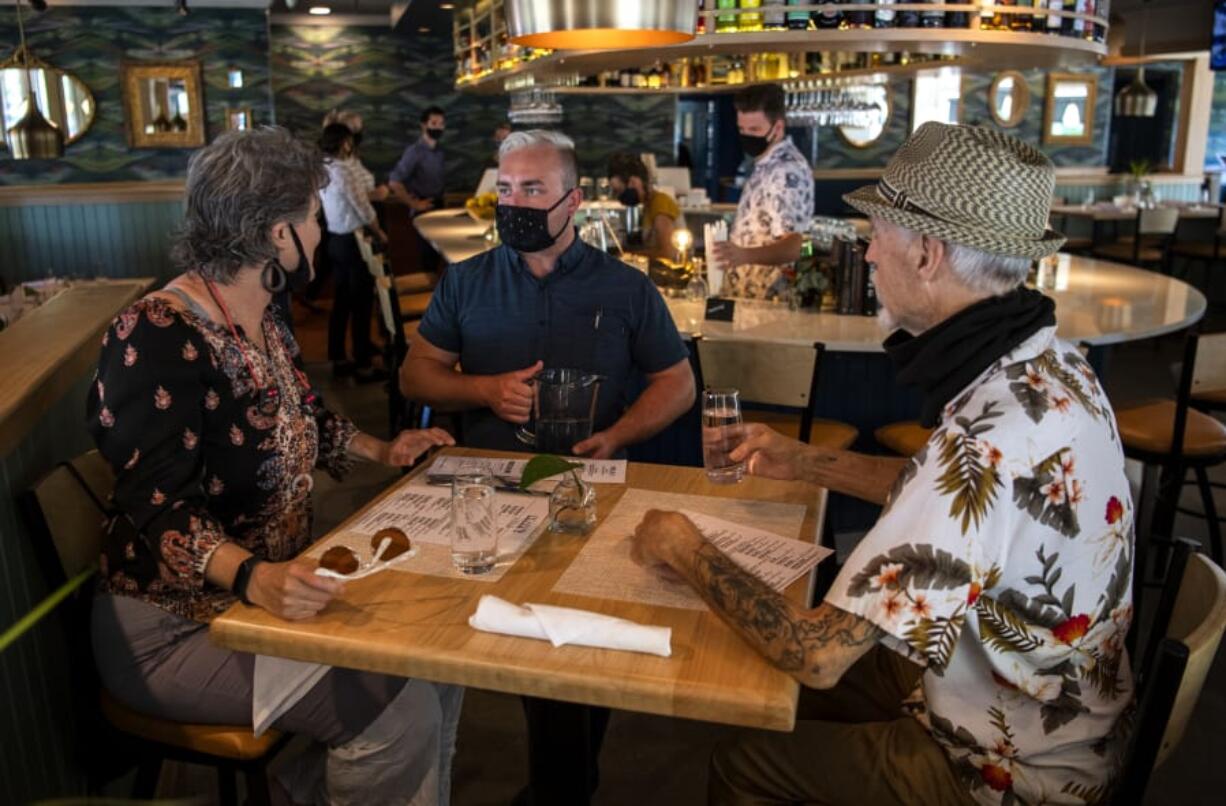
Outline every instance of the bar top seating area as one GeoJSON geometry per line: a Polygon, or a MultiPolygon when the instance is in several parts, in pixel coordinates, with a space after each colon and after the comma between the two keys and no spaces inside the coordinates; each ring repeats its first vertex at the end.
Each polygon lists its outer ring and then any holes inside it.
{"type": "Polygon", "coordinates": [[[830,0],[0,0],[0,803],[410,803],[416,806],[795,803],[1219,803],[1226,785],[1219,730],[1226,718],[1226,539],[1226,0],[830,0]]]}

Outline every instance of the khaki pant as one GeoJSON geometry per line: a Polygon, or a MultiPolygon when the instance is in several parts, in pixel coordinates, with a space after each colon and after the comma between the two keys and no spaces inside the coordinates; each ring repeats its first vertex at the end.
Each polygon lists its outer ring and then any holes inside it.
{"type": "Polygon", "coordinates": [[[847,671],[838,685],[827,691],[802,689],[796,728],[789,734],[766,731],[747,731],[717,747],[711,759],[708,783],[709,803],[741,806],[790,803],[871,805],[966,804],[975,803],[960,783],[945,752],[914,718],[901,714],[900,701],[912,691],[921,669],[890,650],[878,645],[847,671]]]}

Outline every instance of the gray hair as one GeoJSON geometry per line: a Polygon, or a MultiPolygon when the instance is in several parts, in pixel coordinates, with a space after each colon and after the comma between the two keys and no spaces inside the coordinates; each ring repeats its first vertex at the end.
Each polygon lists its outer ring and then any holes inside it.
{"type": "Polygon", "coordinates": [[[1013,290],[1025,280],[1033,262],[1031,258],[997,254],[960,244],[945,241],[946,257],[953,272],[968,288],[995,296],[1001,295],[1013,290]]]}
{"type": "Polygon", "coordinates": [[[563,133],[550,130],[534,129],[525,131],[513,131],[503,140],[498,152],[499,161],[509,154],[527,148],[542,146],[552,147],[560,156],[563,168],[562,181],[564,189],[571,190],[578,186],[578,164],[574,141],[563,133]]]}
{"type": "Polygon", "coordinates": [[[313,195],[328,181],[321,153],[311,146],[297,140],[285,128],[264,126],[248,131],[227,132],[194,154],[189,163],[186,184],[186,207],[183,222],[175,237],[170,255],[180,270],[196,270],[217,282],[230,282],[243,266],[263,266],[278,256],[270,235],[271,227],[280,222],[303,223],[309,214],[313,195]]]}

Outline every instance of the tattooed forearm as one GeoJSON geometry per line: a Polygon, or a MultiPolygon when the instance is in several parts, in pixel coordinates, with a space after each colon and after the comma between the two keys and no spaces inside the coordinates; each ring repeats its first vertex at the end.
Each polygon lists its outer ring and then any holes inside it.
{"type": "Polygon", "coordinates": [[[813,611],[803,611],[760,580],[743,570],[713,545],[705,542],[695,553],[691,564],[684,571],[696,589],[715,610],[767,659],[808,686],[822,688],[832,686],[847,668],[876,642],[883,633],[870,622],[824,603],[813,611]]]}

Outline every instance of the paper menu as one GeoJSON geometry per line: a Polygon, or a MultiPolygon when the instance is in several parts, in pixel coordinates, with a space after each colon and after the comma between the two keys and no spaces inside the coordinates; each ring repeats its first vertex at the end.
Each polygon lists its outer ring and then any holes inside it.
{"type": "Polygon", "coordinates": [[[690,510],[682,510],[695,524],[707,539],[740,566],[776,590],[782,592],[793,582],[805,574],[831,553],[830,549],[775,534],[770,532],[690,510]]]}
{"type": "MultiPolygon", "coordinates": [[[[427,470],[428,475],[450,475],[471,470],[475,467],[483,467],[489,470],[493,475],[518,481],[528,460],[504,458],[448,455],[436,457],[427,470]]],[[[581,477],[585,482],[600,483],[625,483],[627,464],[627,460],[600,460],[577,457],[563,457],[568,460],[583,463],[581,477]]],[[[424,477],[419,477],[424,482],[424,477]]]]}
{"type": "Polygon", "coordinates": [[[599,525],[555,585],[555,592],[696,610],[708,609],[704,601],[682,580],[669,579],[654,569],[641,567],[630,557],[630,536],[649,508],[700,513],[700,528],[740,555],[739,564],[754,565],[756,560],[770,560],[758,564],[758,571],[777,589],[785,588],[831,552],[802,540],[791,540],[781,535],[800,535],[806,511],[803,505],[630,489],[626,491],[604,521],[599,525]]]}

